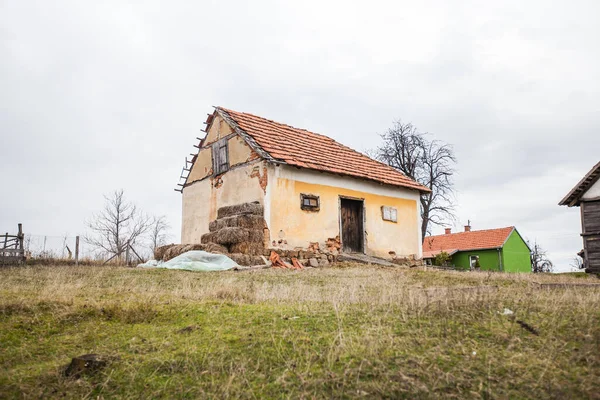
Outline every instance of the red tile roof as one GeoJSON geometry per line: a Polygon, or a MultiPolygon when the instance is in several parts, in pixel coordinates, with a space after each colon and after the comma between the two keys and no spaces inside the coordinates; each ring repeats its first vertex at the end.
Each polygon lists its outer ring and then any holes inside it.
{"type": "Polygon", "coordinates": [[[446,234],[434,236],[426,236],[423,243],[423,253],[434,253],[443,250],[447,252],[452,251],[476,250],[501,248],[512,232],[516,228],[512,227],[493,229],[446,234]]]}
{"type": "Polygon", "coordinates": [[[355,177],[426,192],[430,191],[427,187],[423,186],[392,167],[370,158],[326,136],[290,126],[250,114],[231,110],[220,107],[216,107],[217,112],[223,113],[256,142],[257,145],[275,161],[299,167],[355,177]]]}
{"type": "Polygon", "coordinates": [[[459,251],[455,249],[444,249],[442,250],[424,251],[423,254],[423,258],[427,259],[428,258],[434,258],[440,253],[443,251],[447,253],[448,255],[452,255],[459,251]]]}

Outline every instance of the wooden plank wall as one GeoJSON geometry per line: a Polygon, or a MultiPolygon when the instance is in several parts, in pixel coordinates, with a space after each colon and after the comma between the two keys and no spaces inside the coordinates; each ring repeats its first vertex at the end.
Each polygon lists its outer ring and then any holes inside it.
{"type": "Polygon", "coordinates": [[[592,201],[590,202],[582,202],[581,205],[582,223],[583,231],[582,235],[584,239],[584,246],[586,257],[586,267],[589,272],[600,273],[600,201],[592,201]]]}

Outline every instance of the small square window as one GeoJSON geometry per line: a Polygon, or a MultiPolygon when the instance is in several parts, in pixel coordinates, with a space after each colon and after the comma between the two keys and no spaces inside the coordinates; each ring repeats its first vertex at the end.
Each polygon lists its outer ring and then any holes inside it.
{"type": "Polygon", "coordinates": [[[382,212],[382,216],[383,220],[389,221],[392,222],[397,222],[397,209],[393,207],[383,206],[381,208],[382,212]]]}
{"type": "Polygon", "coordinates": [[[320,207],[320,201],[319,196],[306,194],[301,194],[301,209],[309,211],[319,211],[320,207]]]}

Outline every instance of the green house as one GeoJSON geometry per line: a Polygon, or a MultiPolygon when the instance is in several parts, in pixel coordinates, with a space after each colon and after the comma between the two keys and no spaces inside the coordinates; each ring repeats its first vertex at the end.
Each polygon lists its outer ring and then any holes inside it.
{"type": "Polygon", "coordinates": [[[510,227],[475,231],[471,231],[470,226],[465,226],[465,232],[453,233],[446,227],[446,234],[425,237],[423,244],[423,257],[427,264],[431,264],[438,254],[445,251],[451,258],[449,263],[457,269],[467,270],[472,269],[479,265],[481,270],[488,270],[510,272],[532,272],[530,255],[531,251],[527,244],[515,227],[510,227]]]}

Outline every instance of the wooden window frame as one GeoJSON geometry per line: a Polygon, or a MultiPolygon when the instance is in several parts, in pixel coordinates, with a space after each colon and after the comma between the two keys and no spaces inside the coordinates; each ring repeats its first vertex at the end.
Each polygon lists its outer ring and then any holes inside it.
{"type": "Polygon", "coordinates": [[[301,193],[300,196],[300,205],[301,209],[307,211],[318,212],[320,209],[320,196],[311,194],[307,194],[301,193]],[[305,204],[305,200],[314,200],[316,201],[316,205],[309,205],[305,204]]]}
{"type": "Polygon", "coordinates": [[[476,254],[474,255],[469,255],[469,266],[471,269],[475,268],[475,265],[474,265],[479,259],[480,258],[478,254],[477,256],[476,254]],[[473,263],[472,259],[475,258],[475,263],[473,263]]]}

